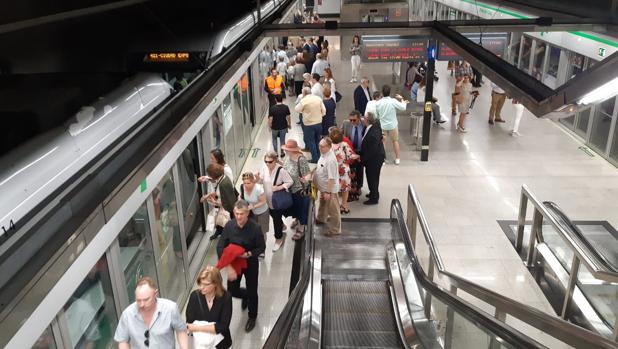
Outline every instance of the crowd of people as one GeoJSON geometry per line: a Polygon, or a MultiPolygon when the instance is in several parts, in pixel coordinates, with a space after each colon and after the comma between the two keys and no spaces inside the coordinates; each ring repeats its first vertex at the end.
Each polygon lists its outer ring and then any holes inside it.
{"type": "MultiPolygon", "coordinates": [[[[360,57],[363,47],[359,36],[354,36],[349,47],[352,83],[358,83],[353,93],[354,109],[347,113],[347,119],[339,126],[336,121],[337,106],[342,97],[329,62],[329,42],[322,37],[288,38],[276,50],[266,47],[260,55],[260,66],[266,76],[264,86],[269,102],[268,125],[272,138],[272,149],[263,156],[264,165],[259,171],[242,173],[239,187],[233,186],[234,176],[220,149],[212,149],[206,173],[197,180],[208,185],[208,193],[200,199],[209,207],[208,221],[215,228],[210,240],[217,240],[218,265],[205,267],[198,275],[196,289],[189,297],[184,322],[175,303],[158,297],[158,288],[151,278],[145,277],[138,281],[135,291],[135,302],[123,312],[114,337],[120,348],[172,347],[175,340],[183,349],[189,347],[189,332],[194,343],[230,349],[232,342],[229,326],[232,316],[232,298],[241,298],[241,310],[249,309],[245,329],[248,333],[255,327],[258,314],[258,287],[260,262],[264,257],[272,218],[274,241],[272,253],[279,251],[285,242],[285,217],[292,217],[292,240],[303,239],[308,221],[308,209],[312,199],[317,201],[316,223],[325,225],[324,236],[332,236],[341,234],[341,215],[350,213],[349,202],[361,199],[363,184],[367,184],[366,205],[376,205],[380,200],[379,187],[381,170],[386,160],[385,142],[392,143],[395,166],[401,164],[397,112],[406,110],[409,101],[398,94],[392,95],[391,85],[382,85],[379,91],[371,91],[369,78],[361,77],[360,57]],[[285,104],[286,96],[296,96],[293,109],[297,113],[302,132],[303,150],[296,139],[286,138],[294,120],[290,107],[285,104]],[[227,291],[223,284],[222,269],[227,277],[227,291]],[[240,286],[244,277],[245,287],[240,286]]],[[[465,62],[449,62],[449,69],[455,78],[451,104],[452,117],[458,116],[457,131],[466,132],[466,118],[478,94],[477,88],[482,82],[481,74],[465,62]]],[[[410,92],[410,101],[422,101],[420,94],[426,82],[426,68],[423,64],[409,63],[405,76],[404,89],[410,92]]],[[[490,125],[506,122],[500,113],[507,97],[504,90],[492,82],[491,103],[488,121],[490,125]]],[[[513,100],[516,110],[512,135],[518,135],[519,122],[524,109],[518,101],[513,100]]],[[[433,121],[444,123],[436,98],[432,98],[433,121]]],[[[295,21],[307,21],[306,17],[297,12],[295,21]]],[[[320,21],[319,17],[313,16],[310,21],[320,21]]]]}

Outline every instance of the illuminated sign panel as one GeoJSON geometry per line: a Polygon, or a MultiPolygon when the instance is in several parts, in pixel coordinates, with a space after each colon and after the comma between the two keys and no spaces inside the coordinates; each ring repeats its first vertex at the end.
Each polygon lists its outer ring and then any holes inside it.
{"type": "MultiPolygon", "coordinates": [[[[481,35],[480,33],[464,33],[463,35],[478,45],[482,42],[481,46],[499,57],[503,56],[507,47],[508,37],[508,33],[485,33],[481,35]]],[[[461,60],[464,59],[460,56],[443,42],[440,42],[438,50],[437,60],[461,60]]]]}
{"type": "Polygon", "coordinates": [[[159,62],[165,63],[172,62],[188,62],[190,59],[190,52],[152,52],[147,54],[144,58],[144,62],[150,62],[154,63],[159,62]]]}
{"type": "Polygon", "coordinates": [[[363,49],[361,58],[363,62],[396,62],[419,61],[426,61],[427,57],[427,46],[428,38],[422,37],[409,37],[393,35],[376,36],[370,35],[362,36],[363,49]]]}

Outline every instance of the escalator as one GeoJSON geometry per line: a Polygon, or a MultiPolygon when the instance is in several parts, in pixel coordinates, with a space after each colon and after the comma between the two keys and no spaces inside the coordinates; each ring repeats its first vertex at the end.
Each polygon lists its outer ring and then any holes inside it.
{"type": "MultiPolygon", "coordinates": [[[[343,220],[341,236],[327,237],[322,235],[322,227],[310,221],[303,245],[299,280],[263,347],[268,349],[281,348],[454,348],[547,348],[555,345],[541,343],[507,324],[504,317],[493,317],[437,284],[426,274],[416,253],[398,200],[393,200],[390,219],[378,220],[343,220]]],[[[559,319],[525,308],[529,310],[530,324],[535,323],[546,332],[573,347],[600,348],[616,348],[615,344],[559,319]]],[[[517,309],[521,306],[509,300],[510,307],[517,309]]]]}

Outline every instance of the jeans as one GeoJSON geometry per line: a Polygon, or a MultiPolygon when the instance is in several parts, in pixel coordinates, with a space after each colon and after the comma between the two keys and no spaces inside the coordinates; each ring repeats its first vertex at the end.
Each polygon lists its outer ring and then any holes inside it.
{"type": "Polygon", "coordinates": [[[322,130],[322,124],[318,123],[313,125],[305,126],[305,132],[306,138],[308,143],[306,145],[309,149],[311,153],[312,158],[310,162],[312,163],[316,163],[320,156],[318,145],[321,138],[322,130]]]}
{"type": "Polygon", "coordinates": [[[272,142],[274,151],[278,154],[280,153],[280,147],[285,144],[285,138],[287,131],[287,129],[283,129],[281,130],[273,130],[271,131],[272,135],[272,142]],[[279,138],[280,142],[279,146],[277,143],[277,138],[279,138]]]}

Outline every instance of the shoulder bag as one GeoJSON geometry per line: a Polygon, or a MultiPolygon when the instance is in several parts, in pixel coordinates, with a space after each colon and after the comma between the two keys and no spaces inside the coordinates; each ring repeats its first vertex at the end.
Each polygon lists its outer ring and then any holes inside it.
{"type": "MultiPolygon", "coordinates": [[[[222,207],[217,207],[217,211],[215,215],[215,225],[224,228],[228,221],[229,222],[231,218],[229,212],[228,212],[222,207]]],[[[220,184],[224,177],[222,177],[222,178],[217,184],[214,191],[216,192],[220,184]]]]}
{"type": "MultiPolygon", "coordinates": [[[[273,191],[272,196],[272,204],[274,209],[281,210],[285,210],[291,207],[293,204],[292,194],[285,189],[277,191],[273,191]]],[[[273,186],[277,185],[277,180],[282,169],[282,167],[278,167],[275,177],[273,181],[273,186]]]]}
{"type": "Polygon", "coordinates": [[[336,90],[335,93],[335,99],[336,103],[340,102],[343,97],[342,96],[339,92],[339,91],[336,90]]]}

